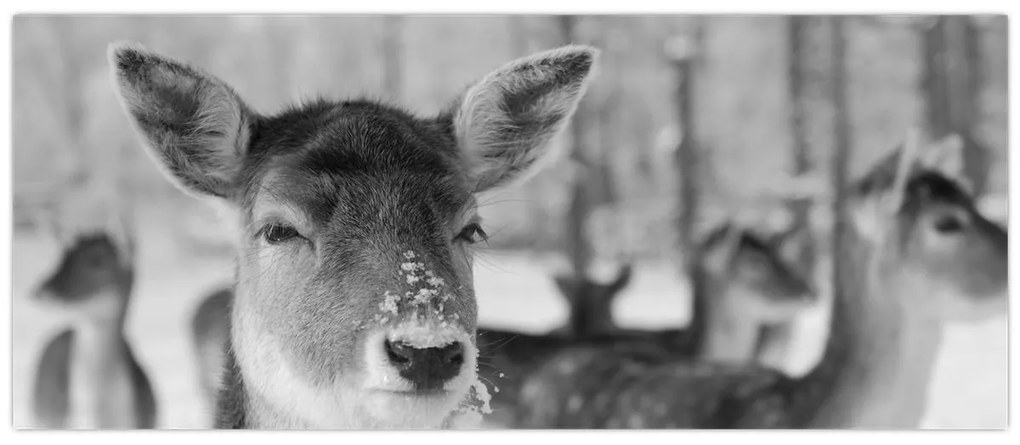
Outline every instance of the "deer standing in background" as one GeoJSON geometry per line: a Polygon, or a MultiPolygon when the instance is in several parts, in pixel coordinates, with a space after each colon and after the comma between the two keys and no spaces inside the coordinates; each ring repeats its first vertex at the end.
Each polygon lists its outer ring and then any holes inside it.
{"type": "Polygon", "coordinates": [[[599,283],[565,274],[555,276],[554,281],[561,296],[565,299],[568,306],[568,323],[563,327],[552,332],[555,335],[562,335],[578,339],[610,334],[618,330],[612,318],[612,303],[622,290],[630,281],[632,274],[632,267],[629,263],[619,268],[615,277],[606,283],[599,283]]]}
{"type": "Polygon", "coordinates": [[[787,325],[818,304],[819,294],[813,289],[810,270],[799,267],[790,253],[803,234],[788,232],[765,237],[731,225],[724,225],[709,235],[708,245],[713,237],[739,237],[730,242],[716,241],[721,247],[711,250],[702,249],[696,267],[709,270],[708,275],[716,278],[715,289],[702,298],[700,343],[695,355],[705,361],[739,364],[761,363],[763,350],[772,343],[790,340],[765,335],[774,327],[787,325]],[[739,249],[733,252],[726,250],[739,249]]]}
{"type": "Polygon", "coordinates": [[[119,429],[155,428],[157,411],[153,391],[148,378],[132,352],[124,331],[134,280],[134,246],[126,225],[120,221],[111,228],[74,233],[63,247],[60,261],[56,269],[35,291],[35,297],[40,303],[71,315],[71,326],[62,330],[47,343],[36,368],[33,390],[33,410],[37,425],[44,428],[119,429]]]}
{"type": "MultiPolygon", "coordinates": [[[[480,375],[495,384],[498,390],[492,397],[493,413],[490,417],[493,423],[509,426],[517,424],[514,414],[520,402],[521,385],[549,359],[562,351],[578,346],[625,347],[653,353],[684,357],[695,357],[701,354],[708,338],[718,337],[716,330],[729,331],[731,327],[720,324],[718,320],[760,323],[764,318],[775,319],[781,314],[792,316],[814,304],[815,298],[810,285],[779,254],[779,246],[766,243],[747,231],[731,224],[724,224],[706,236],[698,247],[694,269],[691,274],[692,315],[685,329],[652,330],[620,329],[612,321],[610,311],[611,298],[578,299],[572,302],[569,325],[575,325],[573,318],[598,319],[588,324],[607,328],[596,332],[568,335],[558,330],[544,335],[533,335],[501,330],[479,329],[480,375]],[[734,311],[724,315],[713,315],[712,311],[734,311]]],[[[731,343],[740,340],[748,341],[748,345],[732,345],[745,351],[754,345],[755,338],[731,338],[731,343]]],[[[630,274],[626,267],[613,283],[620,288],[630,274]]],[[[744,360],[750,361],[755,358],[748,353],[744,360]]],[[[594,296],[616,295],[618,291],[594,296]]]]}
{"type": "Polygon", "coordinates": [[[473,409],[485,411],[487,388],[477,380],[475,337],[477,309],[472,280],[471,244],[485,237],[477,212],[476,195],[511,183],[546,156],[550,141],[567,122],[585,91],[598,51],[584,46],[569,46],[513,61],[471,85],[449,108],[433,117],[416,117],[400,109],[367,100],[337,101],[317,99],[274,115],[258,114],[221,80],[185,64],[129,44],[110,48],[110,61],[122,103],[152,155],[176,185],[189,193],[227,203],[241,223],[235,292],[230,316],[230,341],[218,404],[217,426],[228,428],[381,428],[454,426],[473,409]]]}
{"type": "Polygon", "coordinates": [[[954,179],[959,173],[959,144],[935,144],[918,163],[908,142],[906,153],[899,154],[895,163],[883,162],[852,187],[846,210],[850,216],[846,230],[837,230],[836,254],[841,257],[834,287],[831,331],[821,361],[805,376],[794,378],[760,367],[702,363],[622,348],[576,348],[551,359],[544,368],[530,378],[522,392],[522,426],[533,428],[917,428],[926,408],[928,388],[946,322],[982,319],[1005,311],[1007,275],[1007,234],[976,211],[972,199],[954,179]]]}

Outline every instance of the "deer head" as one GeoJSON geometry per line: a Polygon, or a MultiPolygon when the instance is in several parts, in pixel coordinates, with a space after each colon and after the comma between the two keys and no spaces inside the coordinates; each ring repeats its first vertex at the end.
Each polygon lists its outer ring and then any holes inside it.
{"type": "Polygon", "coordinates": [[[1001,312],[1006,301],[1008,236],[1002,228],[984,218],[977,210],[964,182],[959,179],[962,168],[962,142],[954,135],[926,145],[915,135],[907,138],[907,143],[884,160],[854,187],[848,205],[855,232],[870,245],[879,257],[873,263],[877,273],[884,268],[894,267],[902,289],[896,296],[909,310],[943,320],[968,319],[1001,312]]]}
{"type": "Polygon", "coordinates": [[[518,181],[546,155],[550,140],[563,128],[583,94],[597,54],[592,48],[571,46],[514,61],[479,80],[439,116],[422,118],[396,108],[369,101],[312,101],[271,116],[255,112],[223,81],[190,66],[133,45],[112,46],[110,56],[123,104],[159,166],[185,192],[226,203],[241,223],[236,292],[232,317],[232,345],[249,397],[255,423],[311,426],[402,427],[438,426],[464,398],[475,381],[477,308],[472,283],[471,245],[486,236],[477,213],[475,195],[518,181]]]}

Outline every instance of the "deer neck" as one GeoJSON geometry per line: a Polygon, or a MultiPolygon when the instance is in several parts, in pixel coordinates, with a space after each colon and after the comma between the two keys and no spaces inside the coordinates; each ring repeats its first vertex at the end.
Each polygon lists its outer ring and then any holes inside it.
{"type": "Polygon", "coordinates": [[[683,331],[683,337],[687,340],[679,353],[686,356],[694,356],[704,353],[708,325],[710,324],[707,319],[711,312],[710,305],[711,292],[708,273],[700,262],[696,261],[687,267],[690,284],[691,311],[688,323],[683,331]]]}
{"type": "Polygon", "coordinates": [[[124,321],[122,317],[80,319],[73,322],[74,338],[70,361],[70,386],[71,424],[73,428],[137,428],[133,420],[137,411],[134,405],[134,388],[131,370],[132,365],[127,343],[122,333],[124,321]]]}
{"type": "Polygon", "coordinates": [[[571,298],[568,323],[565,329],[561,330],[571,337],[580,338],[612,334],[618,330],[612,318],[611,311],[611,306],[609,302],[597,302],[593,300],[593,296],[578,293],[571,298]]]}
{"type": "Polygon", "coordinates": [[[860,251],[864,244],[855,240],[847,243],[844,249],[858,250],[847,256],[849,266],[837,272],[831,327],[825,353],[816,368],[795,383],[794,405],[808,427],[839,428],[917,428],[923,415],[933,367],[942,340],[942,324],[934,319],[904,307],[897,296],[899,292],[918,292],[900,285],[895,281],[896,268],[874,267],[876,260],[871,252],[860,251]]]}
{"type": "Polygon", "coordinates": [[[760,326],[753,318],[741,313],[748,310],[745,306],[746,301],[733,295],[726,295],[721,293],[704,302],[708,308],[702,316],[708,318],[708,325],[704,335],[704,343],[701,353],[701,358],[706,361],[722,363],[741,364],[749,362],[753,355],[760,326]]]}

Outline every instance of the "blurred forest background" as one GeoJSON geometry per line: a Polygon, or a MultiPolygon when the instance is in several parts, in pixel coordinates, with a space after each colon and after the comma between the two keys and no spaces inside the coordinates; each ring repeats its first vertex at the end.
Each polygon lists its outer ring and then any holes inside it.
{"type": "MultiPolygon", "coordinates": [[[[801,86],[791,86],[791,23],[786,17],[576,16],[567,33],[562,18],[546,16],[419,17],[381,16],[288,17],[226,16],[195,17],[115,16],[51,17],[19,16],[14,21],[14,181],[16,225],[26,227],[35,211],[52,205],[85,178],[96,175],[115,182],[135,206],[173,206],[175,215],[188,216],[184,231],[208,231],[201,204],[186,198],[161,177],[141,149],[114,95],[105,58],[107,43],[132,39],[160,52],[187,60],[228,82],[258,111],[270,114],[295,101],[317,95],[339,98],[366,95],[402,104],[415,111],[432,114],[448,104],[468,83],[512,58],[572,41],[594,44],[603,50],[600,75],[591,87],[578,116],[589,129],[579,134],[581,156],[563,156],[526,186],[494,198],[485,215],[496,224],[493,247],[561,249],[572,179],[581,168],[599,172],[588,185],[592,220],[585,232],[602,255],[621,254],[600,240],[621,238],[629,254],[662,256],[676,233],[677,169],[671,156],[679,141],[676,70],[668,39],[683,35],[691,53],[690,131],[703,161],[696,170],[708,216],[716,208],[743,207],[755,202],[755,193],[796,171],[800,161],[825,174],[833,150],[831,112],[824,102],[830,53],[824,18],[803,18],[801,86]],[[800,124],[794,124],[794,88],[802,89],[801,100],[814,101],[800,124]],[[796,161],[795,125],[805,126],[806,160],[796,161]]],[[[907,127],[926,123],[925,43],[933,19],[861,17],[844,21],[846,82],[851,139],[850,172],[858,172],[900,142],[907,127]]],[[[1007,21],[1002,16],[968,19],[967,46],[972,82],[966,89],[973,138],[987,151],[987,191],[1006,192],[1007,106],[1007,21]]]]}
{"type": "MultiPolygon", "coordinates": [[[[602,49],[600,71],[560,144],[559,157],[523,186],[482,199],[481,212],[491,239],[475,276],[482,322],[540,332],[562,322],[567,313],[548,278],[552,267],[567,260],[581,276],[587,266],[630,260],[642,263],[635,280],[614,305],[614,318],[623,327],[683,325],[688,314],[685,286],[675,260],[699,233],[728,213],[764,223],[792,213],[802,224],[806,210],[788,199],[805,191],[783,189],[784,177],[816,177],[815,188],[829,189],[835,165],[855,176],[900,143],[909,127],[919,127],[934,137],[957,131],[967,140],[967,173],[1004,223],[1007,184],[1007,17],[846,17],[838,21],[815,16],[39,16],[14,17],[13,88],[15,426],[24,426],[31,370],[42,342],[58,322],[28,299],[29,291],[59,259],[59,247],[39,221],[83,219],[92,200],[112,202],[132,211],[139,233],[137,296],[128,328],[143,366],[154,372],[161,427],[204,426],[207,419],[192,372],[185,325],[202,293],[230,281],[233,272],[227,234],[208,207],[173,188],[145,154],[115,96],[106,59],[107,44],[121,40],[137,41],[157,52],[190,62],[229,83],[257,112],[271,113],[305,98],[366,96],[394,102],[427,116],[444,108],[470,83],[513,58],[572,42],[592,44],[602,49]]],[[[1002,321],[952,334],[933,389],[933,409],[926,427],[1003,427],[1008,419],[1006,322],[1002,321]]]]}

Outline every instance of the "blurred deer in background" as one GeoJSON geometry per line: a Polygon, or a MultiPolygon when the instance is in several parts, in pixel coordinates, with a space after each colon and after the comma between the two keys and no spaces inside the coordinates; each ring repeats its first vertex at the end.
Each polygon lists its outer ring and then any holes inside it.
{"type": "Polygon", "coordinates": [[[790,322],[817,304],[818,296],[810,284],[811,276],[807,271],[798,270],[789,256],[783,256],[787,246],[797,241],[796,234],[787,234],[767,239],[730,225],[724,225],[709,235],[706,245],[719,245],[717,249],[703,250],[696,265],[707,278],[703,280],[712,288],[703,292],[699,303],[703,306],[699,315],[702,332],[696,356],[704,360],[743,364],[757,363],[762,345],[761,332],[766,327],[790,322]]]}
{"type": "Polygon", "coordinates": [[[554,277],[554,281],[561,296],[565,298],[568,308],[568,324],[552,333],[578,339],[582,339],[602,335],[611,334],[618,329],[613,321],[612,312],[612,303],[629,282],[632,275],[632,268],[631,264],[624,264],[618,271],[615,277],[606,283],[599,283],[577,278],[568,274],[562,274],[554,277]]]}
{"type": "Polygon", "coordinates": [[[533,428],[917,428],[924,413],[933,368],[946,322],[978,320],[1005,313],[1007,276],[1007,233],[977,212],[972,199],[954,179],[960,172],[960,145],[949,142],[933,144],[918,161],[918,145],[909,140],[902,151],[882,162],[852,187],[846,206],[849,227],[836,230],[837,273],[835,278],[831,330],[821,361],[805,376],[794,378],[757,366],[738,366],[682,360],[670,355],[620,347],[577,347],[553,358],[524,384],[521,404],[521,426],[533,428]]]}
{"type": "Polygon", "coordinates": [[[450,426],[487,408],[487,388],[477,380],[475,338],[477,309],[473,286],[471,246],[483,237],[475,196],[515,182],[547,155],[549,144],[568,121],[584,93],[596,61],[597,49],[572,45],[512,61],[473,84],[440,115],[423,118],[378,102],[314,100],[272,116],[254,112],[225,82],[188,65],[132,45],[115,45],[110,48],[110,62],[124,107],[152,155],[173,183],[189,193],[229,205],[241,223],[235,295],[231,305],[230,341],[218,403],[217,427],[233,428],[377,428],[450,426]]]}
{"type": "MultiPolygon", "coordinates": [[[[493,422],[507,426],[516,424],[513,414],[519,402],[522,384],[549,359],[558,353],[576,346],[625,347],[682,357],[695,357],[702,354],[708,339],[726,336],[733,328],[728,324],[741,322],[756,326],[764,320],[776,320],[785,315],[791,317],[814,304],[815,298],[808,282],[779,255],[779,245],[768,244],[747,230],[733,224],[723,224],[706,236],[698,246],[697,259],[691,276],[692,314],[688,325],[682,329],[654,330],[620,329],[612,321],[610,311],[611,298],[574,299],[570,317],[600,317],[594,325],[612,328],[584,335],[565,335],[561,329],[544,335],[532,335],[509,331],[479,329],[480,375],[494,383],[498,389],[492,400],[493,413],[490,417],[493,422]],[[726,314],[712,314],[717,311],[731,311],[726,314]]],[[[750,354],[757,338],[730,336],[730,345],[746,354],[742,359],[750,361],[755,358],[750,354]]],[[[620,277],[629,277],[629,268],[624,268],[613,284],[626,283],[620,277]]],[[[722,341],[711,345],[723,349],[722,341]]],[[[567,325],[576,325],[572,319],[567,325]]]]}
{"type": "Polygon", "coordinates": [[[63,243],[60,261],[55,270],[35,291],[35,297],[40,303],[71,316],[71,326],[62,330],[48,342],[37,365],[33,390],[33,409],[37,424],[45,428],[123,428],[130,429],[155,427],[157,411],[153,391],[145,372],[136,359],[124,331],[133,287],[135,251],[130,227],[121,215],[110,215],[104,228],[67,229],[54,220],[63,243]]]}

